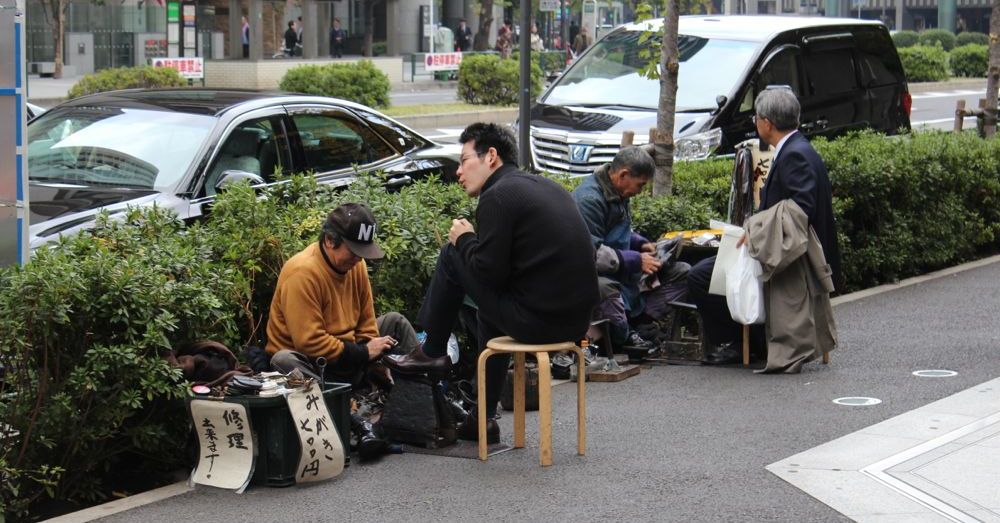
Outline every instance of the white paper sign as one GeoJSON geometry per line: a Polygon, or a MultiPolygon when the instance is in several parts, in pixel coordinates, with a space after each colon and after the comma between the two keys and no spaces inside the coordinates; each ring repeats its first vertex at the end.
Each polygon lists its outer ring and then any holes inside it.
{"type": "Polygon", "coordinates": [[[343,471],[345,460],[344,448],[336,426],[325,403],[320,387],[313,382],[307,387],[302,387],[287,395],[286,398],[293,421],[299,436],[302,451],[296,477],[296,482],[304,482],[319,481],[335,477],[343,471]]]}
{"type": "Polygon", "coordinates": [[[249,483],[253,468],[254,449],[249,418],[243,405],[218,401],[194,400],[190,403],[192,418],[200,441],[200,453],[199,460],[191,479],[193,483],[235,490],[242,492],[249,483]]]}

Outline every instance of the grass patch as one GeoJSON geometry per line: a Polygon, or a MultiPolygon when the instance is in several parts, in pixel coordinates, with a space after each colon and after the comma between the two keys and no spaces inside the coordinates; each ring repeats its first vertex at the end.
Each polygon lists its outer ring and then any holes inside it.
{"type": "Polygon", "coordinates": [[[496,110],[511,109],[517,106],[476,105],[457,101],[453,102],[426,104],[406,105],[393,106],[383,110],[385,114],[395,117],[437,114],[447,114],[463,112],[470,112],[496,110]]]}

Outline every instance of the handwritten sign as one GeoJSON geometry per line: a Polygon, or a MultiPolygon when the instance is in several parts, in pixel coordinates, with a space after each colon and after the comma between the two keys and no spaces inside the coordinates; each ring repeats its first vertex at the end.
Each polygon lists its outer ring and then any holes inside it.
{"type": "Polygon", "coordinates": [[[287,395],[286,398],[293,421],[299,436],[302,451],[296,477],[296,482],[320,481],[337,476],[343,471],[345,460],[344,450],[340,436],[325,403],[320,387],[313,383],[306,387],[302,387],[287,395]]]}
{"type": "Polygon", "coordinates": [[[192,483],[236,490],[241,493],[249,483],[253,467],[254,449],[249,418],[243,405],[217,401],[191,400],[191,412],[200,444],[200,454],[198,463],[192,475],[192,483]]]}

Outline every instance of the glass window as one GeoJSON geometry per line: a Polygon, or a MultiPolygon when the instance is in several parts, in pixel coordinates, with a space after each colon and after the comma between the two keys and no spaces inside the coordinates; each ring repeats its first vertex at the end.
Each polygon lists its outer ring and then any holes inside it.
{"type": "Polygon", "coordinates": [[[215,194],[215,186],[225,171],[232,170],[247,172],[260,176],[267,182],[273,181],[275,171],[283,167],[279,138],[275,128],[281,126],[278,117],[267,117],[242,122],[229,133],[215,158],[213,165],[208,171],[203,192],[207,195],[215,194]]]}
{"type": "Polygon", "coordinates": [[[424,140],[412,133],[406,128],[381,114],[371,111],[356,109],[363,119],[388,141],[394,145],[398,146],[400,150],[407,152],[425,144],[424,140]]]}
{"type": "MultiPolygon", "coordinates": [[[[659,106],[660,82],[640,76],[640,70],[646,65],[647,59],[640,56],[640,50],[646,48],[656,57],[660,46],[658,37],[640,42],[641,31],[622,31],[606,38],[595,44],[592,50],[583,56],[558,80],[556,86],[542,102],[552,105],[609,106],[639,107],[654,110],[659,106]]],[[[715,100],[718,95],[732,96],[760,43],[718,39],[709,39],[680,34],[678,43],[680,62],[676,107],[678,111],[710,110],[717,107],[715,100]]]]}
{"type": "Polygon", "coordinates": [[[306,169],[321,173],[347,168],[353,165],[365,165],[388,158],[396,154],[387,144],[365,125],[343,113],[330,111],[318,111],[294,114],[292,118],[301,140],[306,169]]]}
{"type": "Polygon", "coordinates": [[[55,109],[32,121],[28,128],[30,178],[36,181],[168,191],[184,177],[216,121],[214,117],[179,113],[130,109],[89,107],[83,108],[55,109]]]}
{"type": "Polygon", "coordinates": [[[835,94],[853,91],[858,87],[852,51],[848,48],[842,48],[810,53],[805,61],[805,65],[813,95],[835,94]]]}

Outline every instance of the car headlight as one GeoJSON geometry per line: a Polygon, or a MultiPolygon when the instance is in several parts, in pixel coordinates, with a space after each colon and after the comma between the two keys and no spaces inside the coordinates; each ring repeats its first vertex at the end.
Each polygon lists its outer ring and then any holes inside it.
{"type": "Polygon", "coordinates": [[[721,143],[722,137],[722,132],[720,128],[715,128],[708,131],[679,139],[675,143],[674,160],[698,160],[705,159],[715,151],[721,143]]]}

